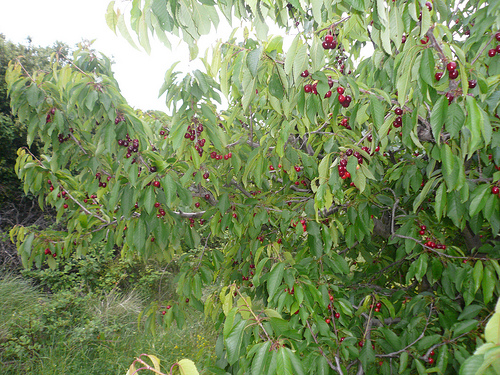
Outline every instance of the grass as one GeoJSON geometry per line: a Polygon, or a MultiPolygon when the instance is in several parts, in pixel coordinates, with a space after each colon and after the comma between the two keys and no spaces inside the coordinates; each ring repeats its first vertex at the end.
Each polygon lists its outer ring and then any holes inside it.
{"type": "Polygon", "coordinates": [[[212,325],[204,321],[200,313],[191,313],[184,329],[180,330],[174,325],[168,329],[158,327],[156,335],[147,334],[138,328],[137,317],[147,302],[135,292],[96,295],[81,293],[77,289],[51,294],[44,293],[24,279],[8,274],[0,278],[0,363],[1,373],[6,375],[27,374],[59,375],[64,374],[117,374],[124,375],[136,357],[143,353],[156,355],[160,359],[164,372],[168,373],[170,365],[183,358],[193,359],[202,375],[209,373],[204,369],[215,361],[215,349],[216,333],[212,325]]]}

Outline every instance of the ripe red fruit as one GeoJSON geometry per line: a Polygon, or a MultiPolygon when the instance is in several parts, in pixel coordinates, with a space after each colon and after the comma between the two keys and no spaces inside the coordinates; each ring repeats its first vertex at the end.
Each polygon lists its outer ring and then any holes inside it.
{"type": "Polygon", "coordinates": [[[189,298],[186,298],[185,302],[188,303],[189,303],[189,298]]]}
{"type": "Polygon", "coordinates": [[[195,205],[196,208],[199,208],[200,207],[200,203],[198,202],[196,202],[195,205]]]}
{"type": "Polygon", "coordinates": [[[334,35],[327,34],[324,39],[324,41],[328,43],[332,43],[334,39],[333,36],[334,35]]]}
{"type": "Polygon", "coordinates": [[[457,70],[451,70],[453,71],[449,71],[449,78],[451,79],[455,79],[457,78],[459,74],[457,70]]]}
{"type": "Polygon", "coordinates": [[[343,342],[345,339],[345,337],[341,337],[340,342],[343,342]]]}
{"type": "Polygon", "coordinates": [[[449,72],[454,71],[452,70],[456,70],[457,66],[457,63],[453,61],[451,62],[449,62],[446,67],[449,72]]]}
{"type": "Polygon", "coordinates": [[[271,164],[269,167],[270,172],[271,171],[275,170],[274,169],[274,168],[271,164]]]}
{"type": "Polygon", "coordinates": [[[46,248],[45,251],[45,255],[50,255],[51,254],[51,250],[48,248],[46,248]]]}
{"type": "Polygon", "coordinates": [[[206,172],[203,174],[203,178],[206,179],[210,178],[209,177],[209,173],[207,172],[206,172]]]}
{"type": "Polygon", "coordinates": [[[326,318],[325,320],[326,324],[330,324],[331,321],[330,318],[326,318]]]}
{"type": "Polygon", "coordinates": [[[335,313],[335,315],[334,315],[336,319],[339,319],[340,317],[340,313],[335,313]]]}
{"type": "Polygon", "coordinates": [[[160,186],[160,182],[158,181],[154,181],[153,184],[156,188],[159,188],[160,186]]]}
{"type": "Polygon", "coordinates": [[[427,229],[425,225],[421,225],[420,228],[420,229],[425,231],[427,229]]]}
{"type": "Polygon", "coordinates": [[[309,76],[309,74],[308,70],[306,70],[301,73],[301,77],[305,78],[309,76]]]}
{"type": "Polygon", "coordinates": [[[326,98],[330,98],[332,96],[332,92],[330,90],[326,92],[324,97],[326,98]]]}
{"type": "Polygon", "coordinates": [[[156,208],[160,207],[160,203],[159,202],[155,202],[154,207],[156,208]]]}
{"type": "Polygon", "coordinates": [[[304,87],[304,91],[307,93],[311,93],[313,90],[312,85],[310,84],[306,84],[304,87]]]}
{"type": "Polygon", "coordinates": [[[359,341],[358,345],[360,346],[358,347],[363,347],[364,346],[364,342],[363,341],[359,341]]]}
{"type": "Polygon", "coordinates": [[[433,358],[429,358],[428,361],[429,364],[433,364],[434,363],[434,359],[433,358]]]}
{"type": "Polygon", "coordinates": [[[442,78],[443,74],[442,72],[437,72],[436,74],[435,72],[435,77],[436,81],[438,81],[442,78]]]}
{"type": "Polygon", "coordinates": [[[500,32],[497,32],[495,35],[496,40],[500,42],[500,32]]]}
{"type": "Polygon", "coordinates": [[[341,103],[344,103],[346,99],[346,98],[347,97],[342,94],[341,93],[338,97],[338,101],[341,103]]]}
{"type": "Polygon", "coordinates": [[[468,87],[471,89],[475,88],[477,84],[477,81],[475,80],[469,80],[468,83],[468,87]]]}
{"type": "Polygon", "coordinates": [[[500,54],[500,44],[498,45],[497,45],[495,49],[497,54],[500,54]]]}
{"type": "Polygon", "coordinates": [[[435,355],[435,351],[433,349],[430,353],[430,356],[434,356],[435,355]]]}
{"type": "Polygon", "coordinates": [[[340,95],[344,93],[344,88],[340,86],[337,88],[337,93],[340,95]]]}
{"type": "Polygon", "coordinates": [[[402,109],[398,107],[398,109],[397,107],[394,111],[397,116],[401,116],[403,114],[403,110],[402,109]]]}
{"type": "Polygon", "coordinates": [[[68,204],[64,204],[63,207],[65,209],[67,209],[69,207],[68,204]]]}
{"type": "Polygon", "coordinates": [[[428,43],[429,39],[429,38],[426,34],[423,39],[420,40],[421,44],[425,44],[424,45],[428,43]]]}
{"type": "Polygon", "coordinates": [[[295,166],[294,168],[296,172],[300,172],[301,168],[300,166],[295,166]]]}
{"type": "Polygon", "coordinates": [[[374,310],[376,311],[374,312],[380,312],[380,308],[378,307],[377,306],[374,310]]]}
{"type": "Polygon", "coordinates": [[[232,216],[233,218],[237,218],[237,214],[235,213],[233,213],[232,216]]]}
{"type": "Polygon", "coordinates": [[[322,47],[325,49],[330,49],[330,43],[329,43],[325,41],[322,42],[322,47]]]}
{"type": "Polygon", "coordinates": [[[426,2],[425,4],[427,7],[430,13],[431,10],[432,12],[432,4],[430,2],[426,2]]]}
{"type": "Polygon", "coordinates": [[[454,98],[453,94],[452,94],[448,92],[449,93],[445,93],[447,94],[445,95],[449,102],[450,105],[451,103],[452,102],[454,98]]]}
{"type": "Polygon", "coordinates": [[[58,256],[56,255],[58,254],[54,253],[52,254],[53,258],[56,258],[58,256]]]}
{"type": "Polygon", "coordinates": [[[167,310],[171,308],[171,305],[167,305],[166,308],[167,310]]]}
{"type": "Polygon", "coordinates": [[[162,311],[162,315],[165,315],[166,313],[166,311],[162,311]]]}
{"type": "Polygon", "coordinates": [[[500,188],[497,186],[493,186],[491,189],[491,193],[496,195],[497,194],[500,192],[500,188]]]}
{"type": "Polygon", "coordinates": [[[205,194],[204,197],[207,201],[208,200],[210,199],[210,195],[209,194],[205,194]]]}
{"type": "Polygon", "coordinates": [[[488,52],[488,56],[490,57],[494,57],[496,54],[496,49],[490,49],[488,52]]]}
{"type": "Polygon", "coordinates": [[[406,37],[404,34],[402,37],[402,43],[404,44],[405,43],[407,38],[406,37]]]}

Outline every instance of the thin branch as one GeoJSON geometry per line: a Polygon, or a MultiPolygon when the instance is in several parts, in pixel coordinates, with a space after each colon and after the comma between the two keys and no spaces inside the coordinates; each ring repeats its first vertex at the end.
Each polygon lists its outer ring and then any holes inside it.
{"type": "Polygon", "coordinates": [[[316,336],[312,330],[311,326],[308,320],[306,320],[306,324],[313,338],[313,339],[318,346],[320,353],[325,359],[329,365],[331,369],[332,369],[337,372],[341,375],[343,375],[343,373],[340,366],[335,366],[327,356],[321,347],[318,341],[316,336]]]}
{"type": "Polygon", "coordinates": [[[433,309],[433,305],[431,302],[429,309],[429,314],[426,320],[426,323],[421,334],[420,334],[418,338],[408,345],[402,349],[398,351],[386,354],[377,354],[374,356],[379,357],[392,357],[392,358],[397,356],[401,353],[405,351],[414,345],[424,337],[429,324],[433,309]]]}
{"type": "Polygon", "coordinates": [[[248,310],[253,316],[256,322],[266,335],[268,341],[272,341],[272,340],[262,323],[261,319],[256,315],[249,305],[247,301],[236,286],[236,284],[233,284],[237,293],[241,298],[245,304],[248,309],[248,310]]]}
{"type": "Polygon", "coordinates": [[[61,185],[60,186],[61,188],[69,198],[81,208],[86,214],[96,218],[107,225],[111,224],[103,218],[98,215],[95,214],[90,211],[84,206],[75,198],[61,185]]]}

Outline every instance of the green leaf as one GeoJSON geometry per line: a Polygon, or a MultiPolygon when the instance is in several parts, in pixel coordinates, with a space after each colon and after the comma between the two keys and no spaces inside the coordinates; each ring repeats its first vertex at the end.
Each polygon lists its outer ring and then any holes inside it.
{"type": "Polygon", "coordinates": [[[306,46],[305,44],[298,47],[293,63],[293,79],[297,79],[303,71],[307,68],[308,63],[307,48],[308,50],[307,45],[306,46]]]}
{"type": "Polygon", "coordinates": [[[440,221],[443,214],[444,213],[446,213],[447,196],[445,190],[445,184],[441,183],[439,187],[437,188],[436,193],[434,207],[435,211],[438,221],[440,221]]]}
{"type": "Polygon", "coordinates": [[[431,113],[430,121],[434,138],[439,144],[441,136],[441,130],[443,126],[447,116],[448,110],[448,99],[443,95],[441,95],[437,102],[434,106],[431,113]]]}
{"type": "Polygon", "coordinates": [[[484,356],[482,355],[474,355],[464,360],[466,361],[461,364],[459,375],[479,375],[478,371],[484,362],[484,356]]]}
{"type": "MultiPolygon", "coordinates": [[[[177,362],[181,375],[199,375],[199,373],[194,362],[192,360],[188,359],[183,359],[177,362]]],[[[158,368],[158,371],[160,371],[160,368],[158,368]]],[[[150,359],[152,356],[149,355],[150,359]]]]}
{"type": "Polygon", "coordinates": [[[380,129],[384,122],[384,108],[380,99],[373,95],[371,95],[370,98],[370,109],[376,130],[378,131],[380,129]]]}
{"type": "Polygon", "coordinates": [[[269,273],[269,276],[267,282],[267,289],[269,296],[269,300],[271,300],[274,296],[283,279],[283,277],[285,265],[284,263],[277,263],[272,269],[269,273]]]}
{"type": "Polygon", "coordinates": [[[225,341],[226,348],[227,352],[227,360],[230,365],[235,364],[238,360],[240,355],[241,345],[243,338],[244,329],[246,325],[246,320],[239,320],[232,328],[229,333],[225,341]]]}
{"type": "Polygon", "coordinates": [[[117,25],[118,29],[122,35],[134,48],[139,49],[132,38],[125,23],[124,14],[118,14],[117,25]]]}
{"type": "Polygon", "coordinates": [[[470,320],[466,320],[462,322],[454,324],[452,328],[453,330],[453,337],[456,337],[464,333],[466,333],[474,329],[478,326],[479,322],[476,320],[472,319],[470,320]]]}
{"type": "Polygon", "coordinates": [[[433,75],[435,63],[431,47],[423,50],[420,62],[420,77],[430,86],[434,86],[434,77],[433,75]]]}
{"type": "Polygon", "coordinates": [[[292,364],[289,357],[289,349],[285,347],[281,346],[278,350],[277,357],[277,375],[293,375],[293,371],[292,364]]]}
{"type": "Polygon", "coordinates": [[[116,33],[117,20],[118,18],[114,10],[114,7],[115,1],[111,1],[108,5],[105,17],[108,27],[116,33]]]}
{"type": "Polygon", "coordinates": [[[280,100],[282,100],[284,96],[284,89],[280,78],[278,74],[274,73],[271,77],[268,85],[270,94],[279,99],[280,100]]]}
{"type": "Polygon", "coordinates": [[[471,132],[471,138],[469,146],[468,154],[471,155],[478,149],[479,149],[482,143],[482,138],[483,116],[481,111],[474,97],[466,96],[466,106],[468,114],[467,117],[466,125],[471,132]]]}
{"type": "Polygon", "coordinates": [[[256,351],[256,352],[253,358],[251,368],[253,374],[261,374],[265,373],[264,368],[265,370],[265,365],[269,360],[270,354],[270,350],[271,342],[266,340],[266,342],[257,344],[261,347],[256,351]]]}
{"type": "Polygon", "coordinates": [[[442,168],[443,172],[443,176],[446,182],[448,189],[447,191],[450,192],[456,188],[459,175],[459,166],[456,159],[454,154],[452,152],[451,148],[446,144],[444,144],[441,149],[442,168]]]}
{"type": "Polygon", "coordinates": [[[445,123],[445,128],[448,133],[449,131],[451,138],[458,138],[460,131],[464,125],[465,121],[465,115],[461,107],[458,103],[454,102],[449,106],[447,113],[447,117],[445,123]]]}
{"type": "Polygon", "coordinates": [[[482,184],[475,188],[471,195],[471,201],[469,209],[469,213],[471,217],[477,215],[484,207],[489,196],[485,194],[490,191],[490,184],[482,184]]]}
{"type": "Polygon", "coordinates": [[[255,76],[256,78],[259,65],[261,53],[262,53],[262,48],[258,48],[251,51],[247,54],[246,62],[247,66],[251,73],[254,78],[255,76]]]}

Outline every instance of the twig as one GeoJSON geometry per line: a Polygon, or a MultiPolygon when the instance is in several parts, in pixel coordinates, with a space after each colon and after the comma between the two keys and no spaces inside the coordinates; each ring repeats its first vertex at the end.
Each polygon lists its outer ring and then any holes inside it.
{"type": "Polygon", "coordinates": [[[404,348],[392,353],[384,354],[377,354],[374,356],[379,357],[393,357],[391,358],[398,356],[398,355],[414,345],[424,337],[425,335],[426,330],[429,324],[433,309],[433,305],[431,302],[430,307],[430,309],[429,314],[426,320],[426,323],[421,334],[420,334],[418,338],[404,348]]]}
{"type": "Polygon", "coordinates": [[[312,330],[312,329],[308,320],[306,320],[306,324],[313,338],[313,339],[318,346],[320,353],[325,359],[329,365],[331,369],[332,369],[337,372],[341,375],[343,375],[343,373],[340,366],[336,367],[326,355],[323,350],[319,344],[319,343],[316,336],[312,330]]]}

